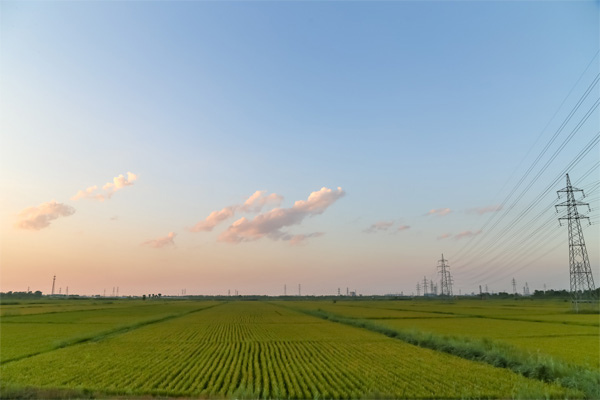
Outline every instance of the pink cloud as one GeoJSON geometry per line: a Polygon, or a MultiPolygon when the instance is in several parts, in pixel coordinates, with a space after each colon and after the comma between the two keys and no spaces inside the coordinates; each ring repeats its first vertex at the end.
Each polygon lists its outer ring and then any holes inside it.
{"type": "Polygon", "coordinates": [[[229,206],[224,208],[219,211],[214,211],[204,220],[199,222],[192,227],[190,231],[194,232],[205,231],[212,231],[215,226],[234,215],[235,211],[235,206],[229,206]]]}
{"type": "Polygon", "coordinates": [[[410,226],[406,225],[402,225],[398,227],[397,230],[397,231],[401,231],[410,229],[410,226]]]}
{"type": "Polygon", "coordinates": [[[461,239],[475,236],[481,233],[481,230],[479,230],[474,232],[472,231],[464,231],[454,235],[454,239],[459,240],[461,239]]]}
{"type": "Polygon", "coordinates": [[[472,208],[467,210],[467,213],[471,214],[475,214],[482,215],[486,213],[495,212],[502,210],[502,205],[491,205],[493,206],[489,206],[477,208],[472,208]]]}
{"type": "Polygon", "coordinates": [[[60,217],[64,217],[72,215],[76,212],[73,207],[54,201],[43,203],[36,207],[29,207],[20,212],[18,216],[19,220],[16,225],[16,228],[32,230],[39,230],[48,227],[52,221],[60,217]]]}
{"type": "Polygon", "coordinates": [[[427,214],[424,215],[430,215],[443,216],[447,215],[452,212],[451,209],[447,208],[443,208],[441,209],[434,209],[430,210],[427,214]]]}
{"type": "Polygon", "coordinates": [[[453,236],[451,233],[445,233],[443,234],[436,239],[441,240],[449,238],[453,236]]]}
{"type": "Polygon", "coordinates": [[[239,211],[250,213],[260,212],[265,205],[272,204],[278,204],[282,201],[283,197],[274,193],[269,195],[265,195],[266,191],[260,190],[252,194],[243,204],[228,206],[218,211],[214,211],[204,220],[199,222],[189,229],[191,232],[208,231],[212,231],[218,224],[235,215],[239,211]]]}
{"type": "Polygon", "coordinates": [[[113,177],[113,182],[106,183],[102,188],[110,193],[113,193],[127,186],[131,186],[136,179],[137,181],[137,175],[127,171],[127,179],[122,174],[114,178],[113,177]]]}
{"type": "Polygon", "coordinates": [[[241,211],[248,212],[260,212],[264,206],[268,204],[272,204],[278,206],[283,199],[283,197],[274,193],[265,196],[266,190],[259,190],[250,196],[240,207],[241,211]]]}
{"type": "Polygon", "coordinates": [[[104,192],[99,191],[98,187],[95,185],[84,190],[80,190],[70,199],[75,201],[83,198],[92,199],[100,201],[104,201],[110,199],[115,192],[127,186],[133,185],[133,182],[137,180],[137,175],[127,171],[127,178],[122,174],[113,178],[113,181],[106,183],[103,187],[104,192]]]}
{"type": "Polygon", "coordinates": [[[370,226],[370,227],[363,230],[363,232],[368,233],[375,233],[379,231],[387,231],[394,223],[394,221],[378,221],[370,226]]]}
{"type": "Polygon", "coordinates": [[[320,232],[313,232],[315,233],[305,234],[289,235],[282,237],[282,240],[289,240],[290,244],[291,245],[295,246],[296,245],[300,245],[305,244],[308,239],[314,237],[319,237],[324,235],[326,233],[320,232]]]}
{"type": "Polygon", "coordinates": [[[165,237],[147,241],[142,243],[142,245],[145,245],[154,248],[161,248],[167,246],[175,246],[174,239],[174,237],[177,235],[173,232],[169,232],[169,234],[165,237]]]}
{"type": "Polygon", "coordinates": [[[86,198],[95,199],[99,201],[104,201],[105,199],[104,195],[100,194],[95,194],[94,192],[99,188],[96,186],[92,186],[88,188],[87,189],[78,191],[77,194],[70,198],[74,201],[78,200],[82,198],[86,198]]]}
{"type": "Polygon", "coordinates": [[[285,239],[291,235],[281,231],[282,228],[300,224],[307,217],[321,214],[331,205],[337,200],[345,195],[345,193],[340,186],[335,190],[323,187],[318,191],[311,193],[307,200],[297,200],[291,208],[276,208],[264,213],[258,215],[251,220],[243,217],[234,222],[230,227],[219,236],[219,241],[234,243],[257,240],[266,236],[274,240],[285,239]]]}

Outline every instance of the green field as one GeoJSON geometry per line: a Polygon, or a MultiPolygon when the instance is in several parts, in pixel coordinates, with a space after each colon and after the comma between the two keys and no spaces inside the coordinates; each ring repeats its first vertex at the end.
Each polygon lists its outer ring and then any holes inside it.
{"type": "Polygon", "coordinates": [[[0,356],[2,397],[79,397],[150,396],[200,398],[337,398],[598,398],[600,380],[599,315],[572,315],[564,302],[486,302],[466,300],[451,304],[432,301],[207,301],[64,301],[14,304],[1,307],[0,356]]]}

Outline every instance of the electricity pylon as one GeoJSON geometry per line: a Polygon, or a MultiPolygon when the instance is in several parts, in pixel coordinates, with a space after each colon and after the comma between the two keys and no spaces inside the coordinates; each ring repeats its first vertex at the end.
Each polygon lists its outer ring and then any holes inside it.
{"type": "Polygon", "coordinates": [[[447,260],[445,260],[442,253],[442,259],[438,261],[438,268],[440,269],[441,283],[441,289],[440,296],[452,296],[452,280],[449,269],[449,265],[447,264],[447,260]]]}
{"type": "Polygon", "coordinates": [[[560,200],[561,193],[566,193],[567,200],[555,206],[557,212],[559,207],[566,207],[566,214],[559,218],[559,223],[562,227],[562,221],[567,219],[569,242],[570,286],[572,301],[575,311],[578,312],[579,308],[579,303],[590,303],[596,300],[593,276],[582,230],[580,220],[585,219],[589,221],[589,217],[579,214],[577,206],[587,206],[590,211],[589,204],[582,202],[575,199],[575,192],[582,192],[582,196],[585,197],[583,190],[573,187],[568,174],[566,174],[567,186],[557,192],[560,200]]]}

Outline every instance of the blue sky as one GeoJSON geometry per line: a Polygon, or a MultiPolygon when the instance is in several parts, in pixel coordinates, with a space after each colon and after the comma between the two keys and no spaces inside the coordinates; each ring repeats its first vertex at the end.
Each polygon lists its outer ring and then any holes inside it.
{"type": "MultiPolygon", "coordinates": [[[[28,286],[44,288],[55,273],[87,295],[118,284],[131,294],[154,292],[222,293],[235,287],[242,293],[278,294],[284,284],[303,283],[307,293],[326,294],[347,286],[365,293],[411,292],[423,274],[435,280],[435,264],[442,252],[452,260],[469,238],[455,238],[461,232],[477,232],[494,213],[477,214],[468,210],[499,205],[545,146],[598,72],[599,26],[596,2],[16,2],[1,2],[2,210],[3,290],[18,290],[28,286]],[[242,216],[251,220],[258,215],[235,214],[210,232],[189,232],[189,228],[224,207],[241,204],[259,189],[284,197],[275,207],[287,209],[322,188],[345,191],[318,214],[310,214],[281,231],[293,235],[316,234],[296,246],[272,236],[255,236],[236,244],[219,242],[219,235],[242,216]],[[14,227],[22,211],[54,200],[75,210],[34,231],[14,227]],[[71,200],[79,190],[99,186],[131,171],[137,177],[107,201],[71,200]],[[159,248],[141,244],[167,236],[174,231],[174,240],[159,248]],[[376,222],[382,229],[365,233],[376,222]],[[426,213],[449,208],[448,214],[426,213]]],[[[597,110],[534,184],[514,210],[525,209],[599,130],[597,110]]],[[[519,271],[518,280],[559,288],[568,287],[567,249],[551,253],[519,271]]],[[[478,269],[491,264],[483,255],[468,266],[457,265],[455,281],[466,293],[476,289],[478,269]]],[[[592,169],[581,185],[591,187],[598,181],[598,146],[571,171],[573,179],[592,169]]],[[[524,257],[509,265],[495,265],[487,274],[497,290],[509,290],[509,280],[501,272],[532,261],[524,257]]],[[[598,266],[598,228],[585,229],[593,268],[598,266]]],[[[547,153],[534,174],[584,114],[580,111],[547,153]]],[[[544,254],[556,246],[543,242],[533,245],[531,253],[544,254]]],[[[581,110],[590,108],[600,92],[596,85],[581,110]]],[[[534,211],[553,211],[547,198],[534,211]]]]}

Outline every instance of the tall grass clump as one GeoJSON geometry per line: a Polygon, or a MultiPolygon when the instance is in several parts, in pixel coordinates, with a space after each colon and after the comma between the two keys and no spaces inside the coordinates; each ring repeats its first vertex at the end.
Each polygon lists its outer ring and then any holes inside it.
{"type": "Polygon", "coordinates": [[[409,330],[399,330],[379,325],[370,320],[349,318],[319,310],[300,310],[304,313],[330,321],[365,329],[421,347],[450,354],[469,360],[486,363],[496,367],[508,369],[525,377],[549,383],[556,383],[566,388],[582,391],[590,399],[600,399],[600,373],[583,367],[556,360],[548,356],[525,352],[508,344],[488,339],[480,339],[443,335],[413,329],[409,330]]]}

